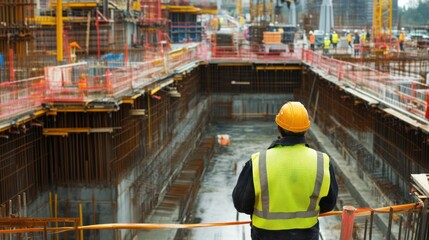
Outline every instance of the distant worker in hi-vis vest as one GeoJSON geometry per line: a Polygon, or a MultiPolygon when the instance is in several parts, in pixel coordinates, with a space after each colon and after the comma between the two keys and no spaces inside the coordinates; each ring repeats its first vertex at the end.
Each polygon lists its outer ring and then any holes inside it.
{"type": "Polygon", "coordinates": [[[329,54],[329,51],[331,43],[330,39],[328,35],[326,35],[324,39],[323,46],[323,53],[324,55],[329,54]]]}
{"type": "Polygon", "coordinates": [[[251,158],[245,165],[240,174],[232,195],[234,205],[237,211],[251,215],[251,236],[253,240],[314,240],[319,239],[319,223],[318,218],[319,214],[333,210],[337,201],[338,189],[333,167],[327,154],[314,150],[308,146],[304,135],[311,126],[306,108],[299,102],[292,101],[283,105],[275,119],[280,137],[271,144],[268,149],[260,152],[254,153],[251,158]]]}
{"type": "Polygon", "coordinates": [[[315,34],[314,36],[313,31],[311,31],[309,32],[310,36],[309,34],[310,49],[314,51],[315,49],[315,34]]]}
{"type": "Polygon", "coordinates": [[[331,41],[334,49],[338,48],[337,47],[338,41],[339,43],[339,37],[338,35],[334,30],[331,36],[331,41]]]}

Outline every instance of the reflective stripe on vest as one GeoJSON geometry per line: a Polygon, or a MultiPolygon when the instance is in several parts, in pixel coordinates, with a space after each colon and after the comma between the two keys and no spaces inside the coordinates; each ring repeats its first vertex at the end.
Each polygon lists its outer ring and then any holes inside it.
{"type": "Polygon", "coordinates": [[[317,222],[320,207],[318,205],[321,198],[327,196],[329,189],[330,180],[329,169],[329,157],[321,152],[318,152],[303,145],[296,145],[271,149],[263,152],[257,153],[252,156],[253,173],[255,192],[255,204],[252,219],[252,224],[256,227],[269,230],[302,229],[314,226],[317,222]],[[303,159],[297,162],[295,159],[303,159]]]}
{"type": "Polygon", "coordinates": [[[267,219],[281,219],[302,218],[313,217],[318,216],[319,212],[316,208],[317,201],[319,196],[324,175],[323,158],[323,154],[317,151],[317,175],[314,190],[311,196],[311,200],[309,205],[307,211],[302,212],[286,213],[273,213],[269,212],[269,201],[268,184],[268,180],[266,168],[266,150],[260,153],[259,159],[260,183],[262,194],[262,212],[254,208],[254,214],[260,217],[267,219]]]}

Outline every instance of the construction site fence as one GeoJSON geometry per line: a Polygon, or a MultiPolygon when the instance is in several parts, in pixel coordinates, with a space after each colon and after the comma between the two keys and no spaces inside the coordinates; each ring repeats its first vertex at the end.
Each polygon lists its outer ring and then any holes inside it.
{"type": "MultiPolygon", "coordinates": [[[[375,209],[369,208],[356,208],[352,206],[343,206],[342,211],[333,211],[321,214],[320,217],[335,217],[342,216],[338,219],[342,226],[339,230],[331,229],[329,237],[335,236],[340,240],[363,239],[378,239],[379,236],[373,233],[376,227],[376,218],[381,218],[384,226],[380,229],[384,239],[397,239],[412,240],[427,239],[428,235],[428,218],[427,201],[421,202],[384,207],[375,209]]],[[[30,233],[33,238],[46,238],[50,235],[56,235],[57,239],[83,239],[85,235],[84,231],[117,230],[121,230],[125,229],[142,231],[153,230],[182,229],[204,228],[215,227],[225,227],[237,225],[249,225],[252,221],[211,222],[213,223],[191,223],[187,224],[173,223],[109,223],[89,225],[84,225],[83,219],[82,204],[79,202],[78,207],[79,218],[36,218],[20,217],[20,215],[13,217],[4,215],[0,220],[0,234],[8,234],[11,239],[19,238],[30,233]]]]}
{"type": "Polygon", "coordinates": [[[420,79],[408,77],[394,76],[383,72],[377,71],[362,65],[337,60],[330,57],[321,55],[309,50],[302,50],[303,61],[311,65],[313,69],[319,69],[329,77],[334,78],[334,80],[342,83],[351,89],[378,101],[382,102],[386,105],[398,110],[406,115],[412,115],[413,117],[425,122],[428,120],[429,116],[429,86],[421,81],[420,79]]]}
{"type": "Polygon", "coordinates": [[[168,53],[160,51],[156,54],[151,55],[152,59],[142,62],[127,62],[103,61],[83,62],[67,65],[48,67],[45,68],[45,77],[47,85],[45,101],[50,103],[61,102],[87,102],[97,100],[101,101],[104,99],[116,99],[133,93],[152,83],[158,79],[162,79],[175,73],[179,67],[190,63],[198,59],[198,55],[200,51],[198,45],[192,46],[171,51],[168,53]]]}
{"type": "Polygon", "coordinates": [[[29,112],[34,110],[41,105],[44,101],[46,91],[46,87],[44,83],[44,76],[39,77],[31,78],[23,80],[10,82],[4,82],[0,83],[0,119],[11,116],[18,115],[29,112]]]}
{"type": "Polygon", "coordinates": [[[281,44],[261,44],[241,45],[240,43],[232,44],[219,44],[213,43],[210,44],[211,48],[209,59],[212,60],[219,60],[260,61],[274,62],[278,61],[297,60],[301,60],[301,48],[295,48],[291,45],[281,44]]]}
{"type": "Polygon", "coordinates": [[[237,61],[282,63],[293,60],[302,61],[309,64],[312,68],[320,70],[337,81],[346,84],[348,88],[362,93],[401,111],[407,115],[411,115],[425,122],[429,116],[428,110],[429,86],[418,79],[394,76],[370,68],[362,65],[337,60],[313,51],[291,45],[280,48],[277,46],[256,44],[248,45],[237,44],[224,46],[217,46],[213,43],[204,41],[205,42],[188,44],[183,47],[170,50],[170,46],[164,45],[150,51],[149,50],[144,62],[128,62],[128,53],[119,61],[112,59],[97,60],[90,62],[80,62],[66,65],[45,67],[45,72],[44,76],[17,81],[9,81],[0,83],[0,120],[4,120],[15,116],[38,107],[43,103],[105,101],[106,99],[119,98],[142,90],[142,88],[158,80],[180,73],[190,64],[196,64],[200,61],[237,61]]]}

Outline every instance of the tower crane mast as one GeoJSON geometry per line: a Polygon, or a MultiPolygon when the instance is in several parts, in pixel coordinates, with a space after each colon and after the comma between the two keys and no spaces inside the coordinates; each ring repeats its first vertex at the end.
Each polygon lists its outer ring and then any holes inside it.
{"type": "Polygon", "coordinates": [[[236,12],[237,16],[240,16],[242,13],[242,0],[236,0],[236,12]]]}
{"type": "Polygon", "coordinates": [[[376,39],[380,39],[380,37],[387,35],[390,37],[392,33],[392,0],[373,0],[373,34],[376,39]]]}

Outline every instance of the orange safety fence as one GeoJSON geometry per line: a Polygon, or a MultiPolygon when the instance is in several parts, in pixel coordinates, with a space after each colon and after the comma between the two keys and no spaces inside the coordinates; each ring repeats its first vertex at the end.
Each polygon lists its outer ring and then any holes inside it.
{"type": "Polygon", "coordinates": [[[224,60],[277,62],[301,60],[320,70],[337,81],[344,83],[348,87],[361,91],[379,101],[383,101],[389,105],[425,121],[429,118],[428,103],[429,87],[409,77],[397,77],[360,65],[329,58],[312,51],[299,48],[291,49],[285,48],[280,51],[273,51],[262,44],[255,44],[237,47],[208,45],[204,42],[190,44],[178,49],[174,49],[162,55],[158,51],[157,55],[153,55],[144,62],[123,62],[110,66],[102,62],[87,63],[83,62],[65,65],[45,67],[45,76],[25,80],[0,83],[0,118],[13,116],[31,109],[44,103],[61,102],[87,102],[100,99],[121,97],[153,82],[176,73],[180,68],[190,63],[203,60],[224,60]],[[206,51],[211,46],[212,53],[206,51]]]}
{"type": "Polygon", "coordinates": [[[45,82],[43,77],[36,77],[18,81],[14,81],[4,82],[0,83],[0,120],[10,116],[22,114],[28,111],[33,110],[38,107],[43,103],[45,91],[46,87],[45,82]]]}
{"type": "Polygon", "coordinates": [[[418,80],[408,76],[407,77],[395,76],[361,65],[338,60],[321,55],[309,50],[303,50],[303,61],[309,63],[313,69],[319,69],[328,76],[334,77],[334,81],[345,83],[346,86],[358,91],[362,92],[378,101],[382,101],[389,106],[397,109],[406,114],[410,114],[422,121],[427,121],[429,114],[428,103],[429,105],[429,85],[421,83],[418,80]]]}
{"type": "MultiPolygon", "coordinates": [[[[218,227],[251,224],[251,221],[233,221],[231,222],[223,222],[180,224],[168,223],[164,224],[158,223],[112,223],[88,225],[84,226],[62,227],[49,227],[39,228],[35,227],[31,228],[17,228],[17,226],[10,226],[8,227],[15,227],[11,229],[1,229],[0,234],[11,233],[36,232],[51,231],[57,231],[61,232],[65,231],[88,230],[102,230],[125,229],[144,230],[167,229],[186,229],[199,228],[218,227]]],[[[420,203],[409,203],[400,205],[378,208],[374,209],[370,208],[361,208],[353,209],[354,213],[354,217],[368,216],[374,213],[388,213],[390,214],[409,211],[408,212],[412,213],[418,209],[421,210],[422,206],[420,203]]],[[[345,210],[341,211],[333,211],[320,214],[320,217],[326,217],[344,214],[345,210]]],[[[353,227],[353,220],[348,222],[342,222],[343,225],[347,224],[347,227],[353,227]]],[[[34,218],[20,218],[23,220],[34,220],[34,218]]],[[[14,219],[15,223],[18,219],[14,219]]],[[[350,208],[346,208],[348,211],[350,208]]]]}
{"type": "Polygon", "coordinates": [[[211,53],[210,60],[231,60],[252,61],[256,61],[260,60],[267,61],[278,61],[297,60],[301,60],[301,48],[294,48],[285,44],[262,44],[240,45],[235,43],[218,45],[215,43],[211,43],[211,53]]]}
{"type": "Polygon", "coordinates": [[[179,67],[191,62],[198,60],[198,51],[202,52],[197,44],[188,47],[173,51],[163,57],[159,55],[148,61],[142,62],[118,63],[122,66],[111,66],[101,63],[91,64],[84,62],[59,66],[54,66],[45,68],[45,78],[47,82],[47,87],[45,97],[45,102],[86,102],[98,99],[115,98],[131,93],[133,90],[141,88],[155,81],[171,74],[179,67]]]}

